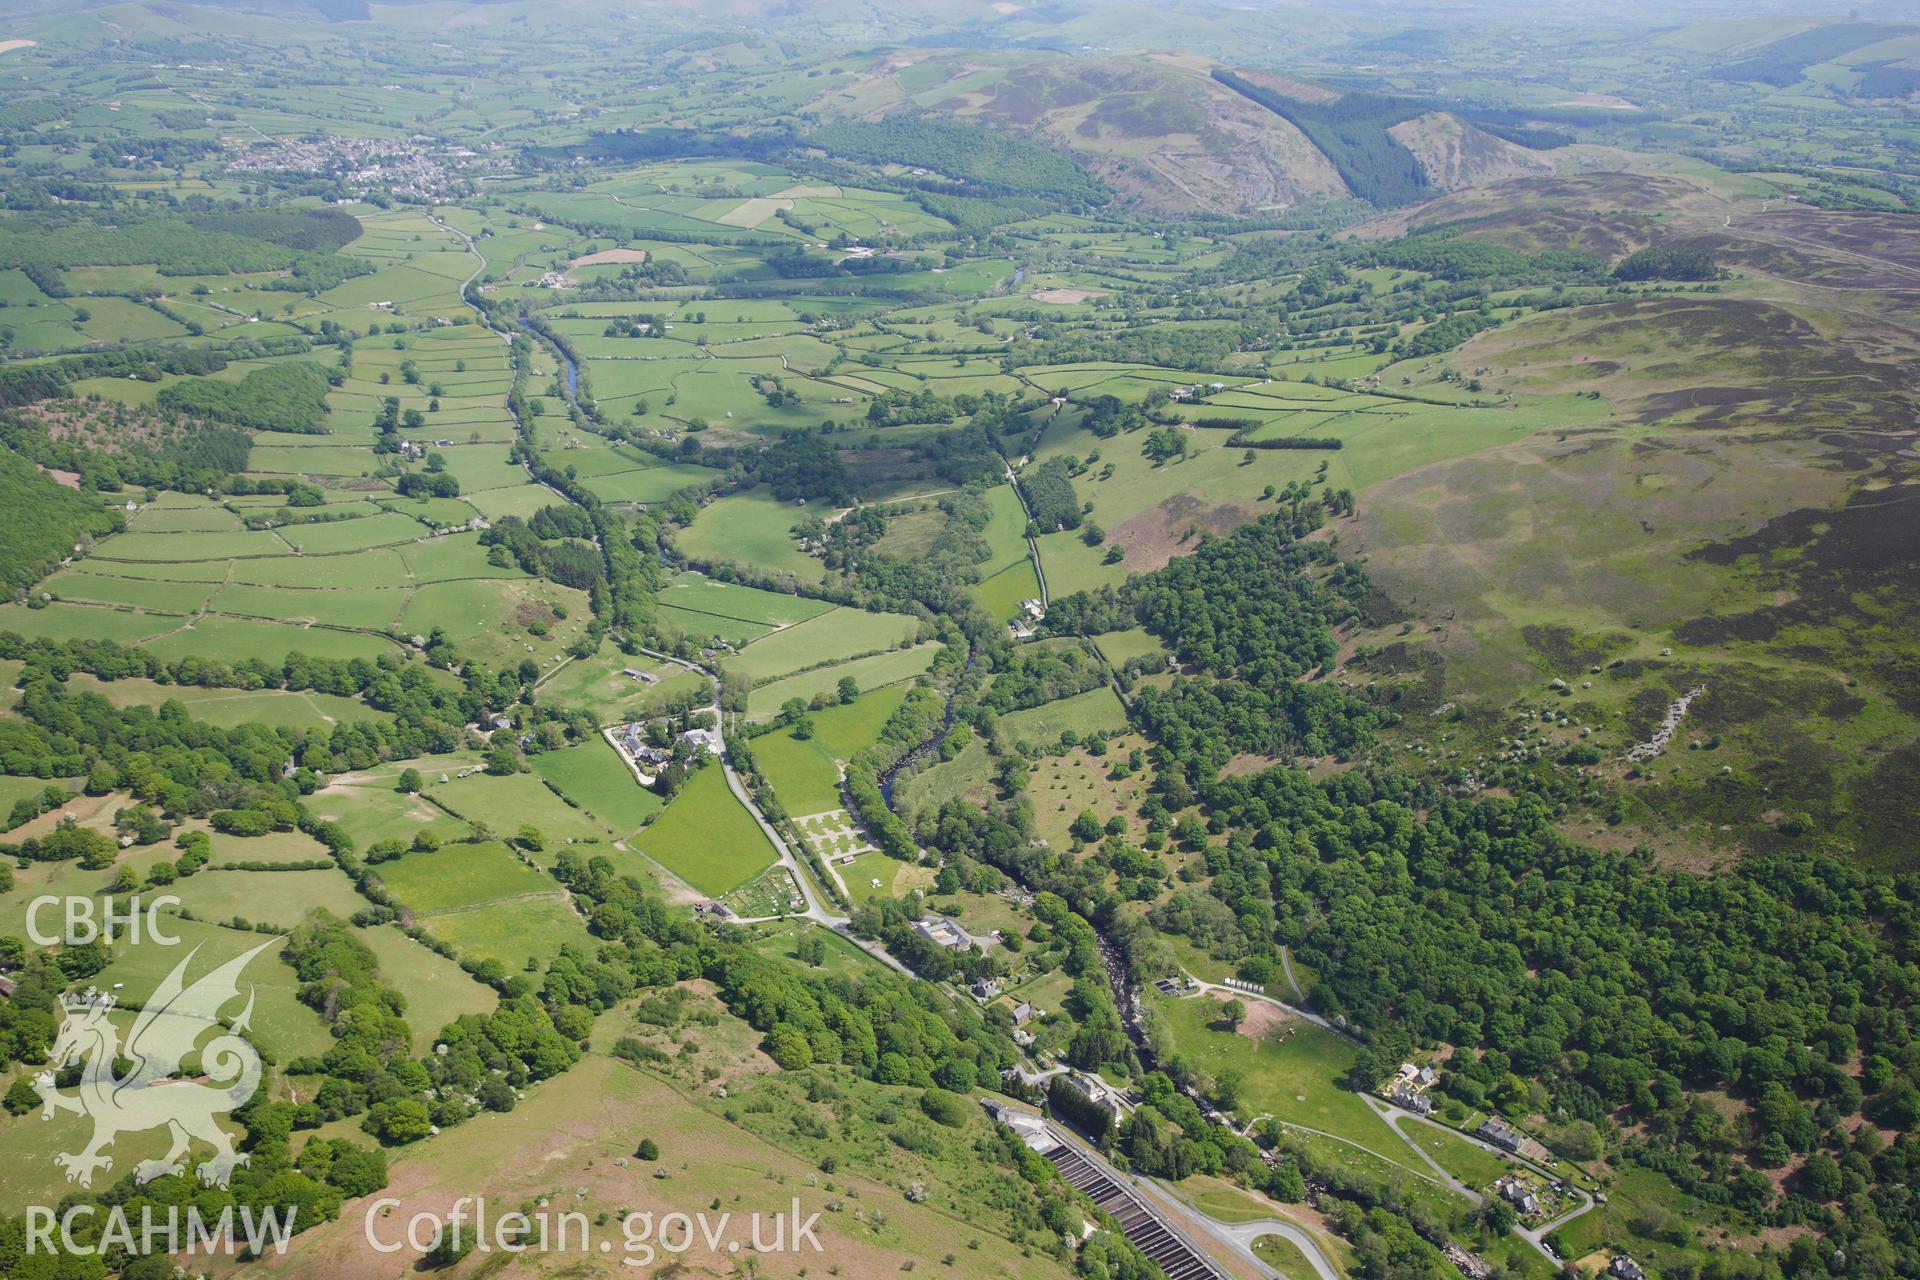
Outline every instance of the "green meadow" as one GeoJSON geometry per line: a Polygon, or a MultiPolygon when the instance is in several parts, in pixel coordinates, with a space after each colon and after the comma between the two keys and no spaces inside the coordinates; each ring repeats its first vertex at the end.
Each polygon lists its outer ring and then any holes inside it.
{"type": "Polygon", "coordinates": [[[722,769],[714,763],[695,772],[655,821],[633,839],[635,846],[697,891],[711,897],[727,893],[752,879],[775,860],[775,851],[750,814],[731,796],[722,769]]]}

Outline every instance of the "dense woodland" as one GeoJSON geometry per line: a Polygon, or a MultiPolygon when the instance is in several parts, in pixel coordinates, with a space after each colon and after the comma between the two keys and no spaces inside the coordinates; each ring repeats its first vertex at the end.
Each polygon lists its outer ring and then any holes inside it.
{"type": "Polygon", "coordinates": [[[249,428],[309,434],[326,434],[328,374],[315,364],[289,363],[252,370],[236,383],[213,380],[181,381],[163,388],[154,399],[157,407],[164,411],[212,418],[249,428]]]}
{"type": "Polygon", "coordinates": [[[868,164],[903,164],[934,171],[924,186],[943,195],[1041,197],[1069,207],[1096,201],[1106,194],[1106,187],[1068,157],[1055,150],[980,127],[927,117],[896,116],[874,123],[846,121],[820,126],[808,140],[836,155],[868,164]]]}
{"type": "MultiPolygon", "coordinates": [[[[1155,741],[1156,793],[1148,808],[1163,815],[1196,804],[1204,822],[1179,824],[1174,836],[1205,857],[1204,889],[1177,889],[1149,914],[1154,931],[1182,935],[1264,983],[1283,945],[1317,978],[1307,1002],[1358,1031],[1368,1046],[1349,1084],[1371,1090],[1416,1047],[1475,1046],[1443,1076],[1442,1094],[1464,1107],[1547,1113],[1549,1139],[1569,1151],[1600,1150],[1599,1133],[1624,1131],[1615,1160],[1659,1170],[1696,1195],[1779,1225],[1810,1224],[1893,1272],[1917,1249],[1906,1171],[1920,1155],[1920,1052],[1906,1007],[1919,976],[1910,948],[1920,885],[1825,859],[1755,858],[1731,876],[1703,877],[1584,847],[1556,830],[1559,802],[1551,792],[1466,801],[1394,770],[1359,770],[1316,783],[1291,767],[1220,778],[1232,748],[1315,755],[1352,745],[1390,710],[1306,677],[1332,653],[1333,627],[1381,603],[1356,571],[1297,538],[1321,519],[1318,505],[1302,502],[1111,593],[1055,601],[1050,628],[1094,632],[1145,623],[1197,674],[1134,691],[1135,713],[1155,741]],[[1746,1118],[1730,1118],[1708,1100],[1728,1093],[1747,1104],[1746,1118]],[[1793,1162],[1801,1169],[1777,1195],[1765,1172],[1793,1162]]],[[[989,811],[950,801],[916,833],[953,864],[989,863],[1129,941],[1152,976],[1153,932],[1128,927],[1118,907],[1129,896],[1158,897],[1165,873],[1153,856],[1090,827],[1080,856],[1033,848],[1027,807],[1017,788],[989,811]]],[[[1137,1168],[1170,1174],[1235,1171],[1247,1162],[1175,1094],[1110,1136],[1137,1168]]],[[[1038,680],[1071,689],[1072,652],[1015,658],[979,698],[981,712],[1019,705],[1038,680]]],[[[1100,1040],[1097,1014],[1069,1057],[1079,1065],[1132,1061],[1123,1035],[1100,1040]]],[[[1381,1203],[1379,1188],[1342,1184],[1359,1213],[1381,1203]]],[[[1806,1276],[1822,1255],[1802,1248],[1787,1271],[1806,1276]]],[[[1304,1167],[1326,1178],[1310,1157],[1295,1157],[1275,1194],[1304,1167]]]]}
{"type": "Polygon", "coordinates": [[[92,496],[60,485],[20,455],[9,451],[0,456],[0,498],[8,517],[0,523],[0,576],[12,590],[23,590],[47,575],[63,559],[71,554],[76,544],[119,528],[120,518],[92,496]]]}
{"type": "Polygon", "coordinates": [[[337,211],[317,211],[311,216],[271,212],[206,215],[191,219],[129,215],[117,221],[73,213],[16,215],[0,220],[0,262],[57,283],[59,270],[87,265],[153,263],[161,275],[223,275],[228,273],[285,271],[287,275],[265,282],[265,289],[317,292],[374,269],[371,263],[332,252],[358,233],[358,221],[337,211]]]}

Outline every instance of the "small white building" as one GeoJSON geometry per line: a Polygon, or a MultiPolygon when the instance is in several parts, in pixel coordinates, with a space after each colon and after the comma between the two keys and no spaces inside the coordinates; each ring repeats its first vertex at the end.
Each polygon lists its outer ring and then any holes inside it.
{"type": "Polygon", "coordinates": [[[717,756],[723,753],[724,747],[722,738],[718,730],[711,728],[698,728],[688,730],[681,735],[681,740],[688,743],[697,750],[703,751],[717,756]]]}

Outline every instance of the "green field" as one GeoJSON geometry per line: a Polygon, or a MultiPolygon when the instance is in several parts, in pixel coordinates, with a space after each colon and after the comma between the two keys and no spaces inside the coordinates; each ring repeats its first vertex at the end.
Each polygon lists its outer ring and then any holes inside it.
{"type": "Polygon", "coordinates": [[[504,900],[561,893],[559,886],[543,873],[523,863],[500,841],[446,844],[437,850],[410,853],[374,868],[380,879],[417,917],[504,900]]]}
{"type": "Polygon", "coordinates": [[[797,738],[789,728],[753,738],[751,746],[759,767],[790,814],[800,816],[842,807],[839,791],[840,768],[849,757],[874,743],[887,718],[905,697],[907,685],[897,684],[864,694],[849,704],[833,706],[810,714],[814,734],[808,739],[797,738]]]}
{"type": "Polygon", "coordinates": [[[796,697],[808,702],[817,694],[833,694],[839,680],[850,676],[865,690],[912,679],[925,672],[938,652],[938,645],[929,643],[902,650],[894,650],[831,666],[810,670],[756,687],[748,697],[748,717],[757,720],[771,719],[785,702],[796,697]]]}
{"type": "Polygon", "coordinates": [[[897,647],[914,639],[921,627],[917,620],[900,614],[870,612],[841,607],[773,633],[750,644],[725,660],[725,667],[759,685],[801,670],[897,647]]]}
{"type": "Polygon", "coordinates": [[[1273,1268],[1286,1280],[1303,1280],[1317,1274],[1306,1257],[1294,1243],[1280,1236],[1270,1234],[1257,1237],[1252,1246],[1257,1256],[1268,1266],[1273,1268]]]}
{"type": "MultiPolygon", "coordinates": [[[[343,918],[367,905],[343,872],[332,868],[319,870],[261,871],[204,869],[177,883],[168,890],[181,899],[183,907],[199,919],[226,922],[240,919],[252,924],[268,924],[283,932],[296,926],[309,910],[323,909],[343,918]]],[[[225,847],[223,860],[248,860],[245,841],[236,841],[225,847]]]]}
{"type": "Polygon", "coordinates": [[[951,760],[940,761],[916,773],[896,789],[896,803],[905,813],[918,813],[936,809],[947,801],[973,795],[977,799],[988,790],[993,774],[993,760],[985,743],[976,737],[951,760]]]}
{"type": "Polygon", "coordinates": [[[540,704],[568,710],[585,710],[602,722],[626,722],[643,717],[662,702],[705,683],[705,679],[681,667],[641,657],[632,659],[610,649],[593,657],[568,661],[550,672],[539,685],[535,696],[540,704]],[[637,680],[624,674],[627,667],[657,676],[653,684],[637,680]]]}
{"type": "Polygon", "coordinates": [[[878,961],[836,932],[804,919],[796,919],[753,926],[753,949],[762,954],[789,960],[797,960],[796,946],[801,938],[819,938],[824,948],[824,958],[819,970],[829,975],[853,977],[872,972],[878,961]]]}
{"type": "Polygon", "coordinates": [[[1166,654],[1166,650],[1160,639],[1144,628],[1134,628],[1129,630],[1105,633],[1092,638],[1103,659],[1113,666],[1120,667],[1132,658],[1166,654]]]}
{"type": "Polygon", "coordinates": [[[762,488],[750,492],[723,497],[703,507],[695,522],[676,538],[684,554],[696,560],[728,560],[778,574],[788,574],[801,583],[819,582],[825,572],[819,560],[800,552],[789,530],[808,513],[775,499],[762,488]]]}
{"type": "Polygon", "coordinates": [[[407,999],[406,1019],[412,1034],[413,1053],[429,1053],[440,1031],[461,1015],[489,1013],[498,1003],[497,993],[479,983],[458,966],[402,932],[396,925],[356,929],[356,936],[375,953],[382,980],[399,991],[407,999]]]}
{"type": "Polygon", "coordinates": [[[385,714],[359,700],[311,691],[243,690],[162,685],[135,677],[104,682],[80,672],[70,678],[69,688],[96,692],[117,706],[158,706],[169,701],[181,702],[196,719],[227,728],[248,724],[304,729],[383,719],[385,714]]]}
{"type": "Polygon", "coordinates": [[[852,861],[837,868],[856,907],[876,897],[901,897],[916,889],[924,893],[931,888],[934,876],[931,870],[907,863],[876,850],[856,855],[852,861]]]}
{"type": "MultiPolygon", "coordinates": [[[[399,793],[394,784],[403,766],[396,765],[389,771],[364,780],[338,781],[316,793],[309,801],[313,813],[340,824],[361,848],[383,839],[410,840],[417,831],[427,830],[444,840],[465,836],[469,825],[422,797],[399,793]]],[[[461,768],[472,767],[472,761],[462,758],[436,759],[407,762],[430,780],[445,770],[450,778],[461,768]]]]}
{"type": "Polygon", "coordinates": [[[792,626],[827,612],[834,607],[830,603],[802,596],[776,593],[714,580],[697,573],[681,573],[658,596],[660,604],[680,609],[778,627],[792,626]]]}
{"type": "Polygon", "coordinates": [[[1226,1030],[1220,1016],[1221,1002],[1205,995],[1182,999],[1148,996],[1159,1017],[1163,1019],[1179,1052],[1209,1072],[1234,1071],[1241,1077],[1243,1107],[1254,1114],[1269,1113],[1287,1122],[1326,1132],[1417,1173],[1429,1172],[1362,1097],[1336,1083],[1350,1068],[1359,1049],[1336,1033],[1294,1018],[1259,1036],[1226,1030]]]}
{"type": "Polygon", "coordinates": [[[721,768],[714,763],[697,771],[652,824],[634,838],[634,845],[700,893],[717,897],[747,882],[775,861],[774,849],[746,809],[732,796],[721,768]]]}
{"type": "Polygon", "coordinates": [[[1044,744],[1057,740],[1063,731],[1070,730],[1082,735],[1094,732],[1114,732],[1124,729],[1127,724],[1125,708],[1110,687],[1102,686],[1086,692],[1029,709],[1009,713],[1001,718],[1001,728],[1011,741],[1044,744]]]}
{"type": "Polygon", "coordinates": [[[628,835],[651,819],[663,806],[657,794],[640,785],[624,760],[601,738],[580,745],[534,756],[530,763],[535,773],[567,798],[606,825],[615,835],[628,835]]]}
{"type": "Polygon", "coordinates": [[[1402,1118],[1396,1125],[1404,1135],[1451,1175],[1470,1188],[1482,1189],[1508,1172],[1511,1166],[1499,1156],[1447,1129],[1402,1118]]]}
{"type": "Polygon", "coordinates": [[[321,1053],[333,1042],[320,1016],[295,998],[298,983],[291,968],[279,959],[281,944],[276,934],[239,931],[200,921],[175,919],[167,922],[168,931],[181,939],[177,945],[162,945],[150,938],[128,947],[91,981],[102,990],[113,990],[116,984],[125,984],[119,995],[130,1002],[148,998],[177,964],[191,956],[186,981],[265,943],[270,944],[242,973],[242,994],[251,988],[255,1001],[253,1025],[264,1045],[280,1056],[321,1053]]]}
{"type": "Polygon", "coordinates": [[[566,945],[572,944],[590,953],[595,945],[583,922],[562,894],[556,893],[528,898],[519,898],[439,913],[420,922],[429,935],[454,947],[462,959],[498,961],[509,973],[526,972],[530,962],[542,969],[566,945]]]}
{"type": "Polygon", "coordinates": [[[599,824],[549,790],[539,776],[522,773],[499,778],[482,772],[440,783],[429,780],[426,796],[468,823],[482,823],[495,834],[509,839],[524,825],[533,825],[550,841],[597,839],[605,833],[599,824]]]}

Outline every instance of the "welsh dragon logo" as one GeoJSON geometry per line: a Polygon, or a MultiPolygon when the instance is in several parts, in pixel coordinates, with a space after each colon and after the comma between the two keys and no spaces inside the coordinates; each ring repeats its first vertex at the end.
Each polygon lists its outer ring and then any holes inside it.
{"type": "Polygon", "coordinates": [[[191,1142],[197,1138],[214,1148],[215,1156],[197,1169],[202,1183],[225,1188],[235,1167],[248,1162],[216,1120],[246,1102],[256,1092],[262,1076],[259,1053],[243,1037],[252,1016],[254,996],[249,986],[245,1006],[227,1030],[219,1022],[220,1010],[240,995],[239,978],[247,963],[279,939],[271,939],[186,985],[184,978],[197,946],[171,971],[134,1019],[123,1047],[111,1016],[116,1002],[112,994],[93,989],[63,997],[64,1018],[53,1053],[54,1070],[85,1062],[75,1094],[58,1093],[53,1069],[39,1074],[35,1083],[43,1098],[43,1120],[63,1109],[92,1119],[93,1135],[83,1151],[54,1156],[70,1181],[89,1188],[96,1169],[112,1170],[112,1157],[103,1153],[120,1133],[169,1128],[172,1144],[164,1158],[139,1162],[135,1175],[139,1184],[184,1171],[191,1142]],[[199,1051],[200,1079],[181,1078],[183,1063],[209,1029],[221,1031],[199,1051]],[[132,1064],[122,1075],[115,1071],[124,1061],[132,1064]]]}

